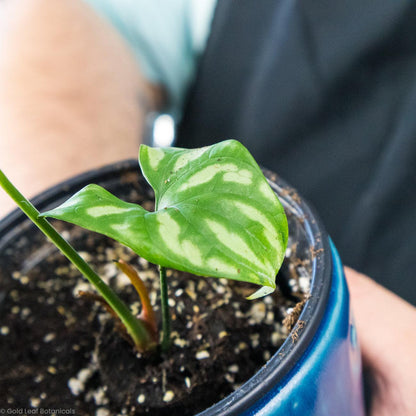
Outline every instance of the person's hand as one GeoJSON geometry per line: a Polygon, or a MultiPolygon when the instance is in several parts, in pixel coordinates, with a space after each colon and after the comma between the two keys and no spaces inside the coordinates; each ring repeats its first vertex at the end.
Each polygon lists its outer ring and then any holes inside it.
{"type": "Polygon", "coordinates": [[[345,266],[345,272],[350,291],[352,308],[355,319],[362,354],[364,370],[369,377],[371,391],[369,416],[416,416],[416,308],[379,285],[366,276],[345,266]]]}

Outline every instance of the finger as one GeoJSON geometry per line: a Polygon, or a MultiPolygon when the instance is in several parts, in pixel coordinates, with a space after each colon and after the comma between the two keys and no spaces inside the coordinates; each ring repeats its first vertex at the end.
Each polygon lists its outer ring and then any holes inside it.
{"type": "Polygon", "coordinates": [[[345,272],[351,295],[351,303],[356,322],[357,331],[362,353],[364,365],[370,372],[374,386],[371,415],[378,416],[397,414],[404,416],[416,414],[416,308],[381,286],[366,276],[346,267],[345,272]]]}

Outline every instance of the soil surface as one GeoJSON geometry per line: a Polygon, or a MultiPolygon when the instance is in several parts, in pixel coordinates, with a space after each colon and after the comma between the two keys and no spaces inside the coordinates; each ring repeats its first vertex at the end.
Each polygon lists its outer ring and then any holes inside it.
{"type": "MultiPolygon", "coordinates": [[[[148,356],[136,354],[130,344],[117,333],[112,317],[98,304],[79,295],[79,291],[92,291],[91,287],[55,248],[51,246],[38,231],[30,235],[31,249],[26,248],[29,233],[22,234],[0,253],[0,409],[26,409],[26,414],[67,414],[104,416],[115,415],[194,415],[226,396],[250,378],[277,350],[289,334],[282,321],[294,310],[294,316],[299,314],[299,304],[309,292],[309,277],[301,261],[292,267],[286,259],[283,293],[279,290],[263,299],[251,301],[245,299],[256,287],[223,279],[202,278],[168,269],[169,298],[172,320],[172,347],[167,353],[148,356]]],[[[136,267],[149,290],[151,300],[159,319],[159,286],[157,269],[127,249],[106,238],[65,224],[57,224],[63,233],[107,282],[117,291],[136,314],[140,313],[140,302],[127,278],[117,269],[112,260],[121,258],[136,267]]],[[[151,203],[131,194],[129,200],[137,200],[151,208],[151,203]]],[[[285,320],[292,326],[294,320],[290,318],[285,320]]]]}

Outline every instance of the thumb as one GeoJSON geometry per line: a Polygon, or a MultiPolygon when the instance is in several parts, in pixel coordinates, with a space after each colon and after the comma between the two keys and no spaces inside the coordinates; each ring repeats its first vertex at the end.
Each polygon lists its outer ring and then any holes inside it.
{"type": "Polygon", "coordinates": [[[345,272],[351,296],[352,311],[355,317],[358,337],[361,348],[364,368],[368,371],[372,390],[372,394],[370,406],[370,416],[377,416],[399,415],[404,416],[416,415],[416,308],[364,275],[345,266],[345,272]]]}

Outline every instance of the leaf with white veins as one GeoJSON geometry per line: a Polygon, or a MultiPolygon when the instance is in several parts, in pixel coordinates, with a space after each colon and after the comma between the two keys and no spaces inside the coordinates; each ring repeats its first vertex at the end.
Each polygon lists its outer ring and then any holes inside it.
{"type": "Polygon", "coordinates": [[[287,222],[283,208],[267,182],[261,170],[246,148],[238,141],[228,140],[211,146],[198,149],[154,148],[142,145],[139,154],[139,161],[144,176],[155,191],[156,207],[154,212],[149,212],[138,205],[122,201],[97,185],[88,185],[59,207],[41,215],[61,219],[109,236],[129,247],[142,257],[155,264],[204,276],[222,277],[254,283],[264,287],[249,298],[261,296],[274,290],[276,274],[283,260],[288,236],[287,222]]]}

